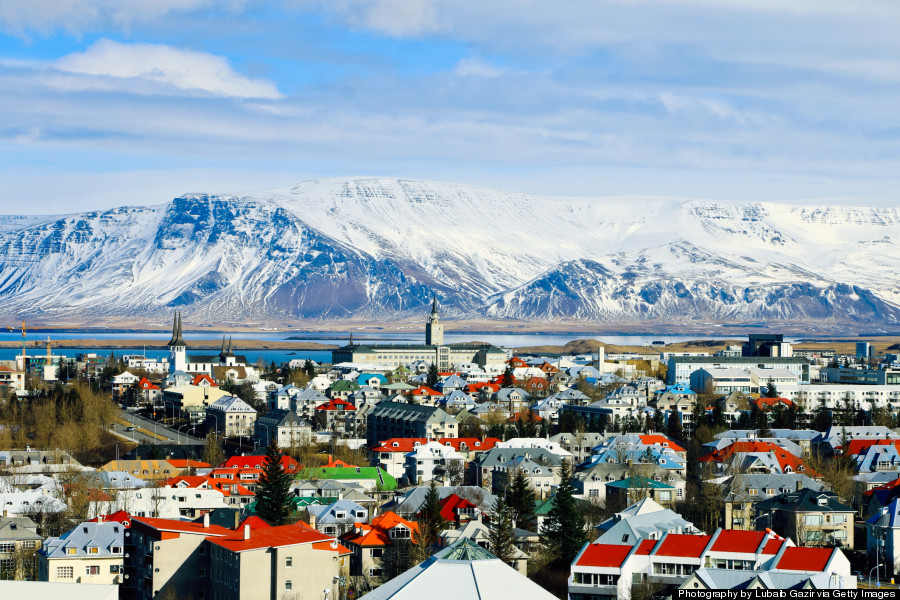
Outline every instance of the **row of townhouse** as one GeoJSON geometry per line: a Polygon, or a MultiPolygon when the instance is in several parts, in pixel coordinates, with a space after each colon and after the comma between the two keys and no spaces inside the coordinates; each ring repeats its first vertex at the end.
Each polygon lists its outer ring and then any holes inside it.
{"type": "Polygon", "coordinates": [[[789,540],[767,532],[753,531],[735,531],[719,529],[710,535],[664,534],[658,540],[646,539],[627,544],[586,544],[573,561],[568,582],[569,599],[574,600],[630,600],[633,586],[646,584],[670,588],[709,589],[710,574],[738,571],[756,577],[763,575],[783,574],[797,579],[796,584],[822,573],[833,587],[856,589],[856,579],[851,573],[849,561],[838,548],[798,548],[789,540]]]}

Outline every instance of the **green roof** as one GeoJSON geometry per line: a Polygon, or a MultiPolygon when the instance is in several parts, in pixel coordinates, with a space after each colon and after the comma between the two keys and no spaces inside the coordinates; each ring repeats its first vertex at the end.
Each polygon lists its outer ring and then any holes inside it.
{"type": "Polygon", "coordinates": [[[384,471],[379,467],[341,467],[325,468],[320,467],[316,468],[306,468],[299,474],[305,478],[326,479],[338,480],[347,479],[371,479],[376,481],[382,490],[389,491],[396,489],[397,485],[396,479],[388,473],[384,471]]]}
{"type": "MultiPolygon", "coordinates": [[[[293,496],[289,498],[292,507],[292,511],[299,511],[310,505],[325,505],[334,503],[339,499],[335,497],[299,497],[293,496]]],[[[256,500],[247,505],[247,510],[249,513],[256,514],[256,500]]]]}
{"type": "Polygon", "coordinates": [[[444,550],[434,555],[434,559],[449,560],[469,561],[484,560],[497,560],[497,557],[481,547],[469,538],[462,538],[444,550]]]}
{"type": "Polygon", "coordinates": [[[331,388],[332,391],[346,391],[357,390],[361,387],[355,382],[350,380],[342,379],[333,384],[331,388]]]}
{"type": "Polygon", "coordinates": [[[555,495],[545,500],[537,500],[534,513],[536,516],[541,515],[547,515],[552,509],[555,505],[555,495]]]}
{"type": "Polygon", "coordinates": [[[675,489],[673,486],[644,477],[638,476],[634,476],[626,479],[607,483],[605,486],[626,489],[639,489],[643,488],[660,489],[675,489]]]}

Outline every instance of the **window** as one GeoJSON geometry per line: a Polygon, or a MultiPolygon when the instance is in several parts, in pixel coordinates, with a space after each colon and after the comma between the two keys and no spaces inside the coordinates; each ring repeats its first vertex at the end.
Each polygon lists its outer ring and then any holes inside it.
{"type": "Polygon", "coordinates": [[[287,568],[291,568],[292,566],[292,557],[285,557],[285,567],[287,568]]]}
{"type": "Polygon", "coordinates": [[[56,575],[58,579],[72,579],[74,575],[73,567],[69,566],[70,567],[57,567],[57,573],[56,575]]]}
{"type": "Polygon", "coordinates": [[[370,549],[370,556],[374,558],[378,558],[382,557],[383,552],[383,548],[374,548],[370,549]]]}
{"type": "Polygon", "coordinates": [[[73,547],[70,547],[66,548],[66,554],[69,555],[73,555],[77,554],[77,549],[73,547]]]}
{"type": "Polygon", "coordinates": [[[117,574],[121,572],[122,569],[120,565],[110,565],[109,568],[109,573],[113,574],[117,574]]]}
{"type": "Polygon", "coordinates": [[[369,576],[374,577],[380,577],[382,574],[382,569],[380,568],[370,568],[369,571],[369,576]]]}
{"type": "Polygon", "coordinates": [[[4,542],[0,544],[0,553],[10,553],[15,551],[15,542],[4,542]]]}
{"type": "Polygon", "coordinates": [[[87,550],[88,554],[98,554],[99,552],[99,547],[88,547],[87,550]]]}
{"type": "Polygon", "coordinates": [[[97,565],[91,565],[86,567],[86,575],[99,575],[100,573],[100,567],[97,565]]]}
{"type": "Polygon", "coordinates": [[[292,589],[292,580],[286,580],[285,583],[285,590],[287,591],[291,591],[292,589]]]}

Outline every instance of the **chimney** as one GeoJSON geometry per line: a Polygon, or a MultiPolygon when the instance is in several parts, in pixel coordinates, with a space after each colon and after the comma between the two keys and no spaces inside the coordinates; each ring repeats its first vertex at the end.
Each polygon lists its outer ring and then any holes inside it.
{"type": "Polygon", "coordinates": [[[250,535],[251,529],[249,524],[245,524],[243,528],[243,538],[245,541],[250,539],[250,535]]]}
{"type": "Polygon", "coordinates": [[[210,524],[209,519],[209,513],[204,513],[203,516],[203,528],[209,528],[210,524]]]}

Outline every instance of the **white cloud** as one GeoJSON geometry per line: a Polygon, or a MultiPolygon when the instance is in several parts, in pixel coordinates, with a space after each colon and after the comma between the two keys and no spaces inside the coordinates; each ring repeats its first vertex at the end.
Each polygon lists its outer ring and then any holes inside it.
{"type": "Polygon", "coordinates": [[[56,29],[79,32],[110,26],[127,27],[134,23],[158,18],[173,12],[186,12],[217,5],[228,10],[237,10],[244,4],[244,0],[228,0],[224,1],[210,0],[3,0],[0,4],[0,28],[16,33],[31,31],[46,33],[56,29]]]}
{"type": "Polygon", "coordinates": [[[158,93],[171,93],[176,90],[183,91],[199,91],[226,97],[274,99],[283,97],[274,84],[265,80],[248,78],[235,72],[226,59],[220,56],[158,44],[125,44],[102,38],[84,52],[68,55],[56,61],[52,66],[67,73],[95,76],[97,80],[60,82],[61,87],[77,87],[126,90],[148,93],[152,90],[158,93]]]}
{"type": "Polygon", "coordinates": [[[474,57],[459,60],[453,69],[454,74],[460,77],[466,77],[470,76],[492,78],[500,77],[504,72],[502,68],[474,57]]]}

